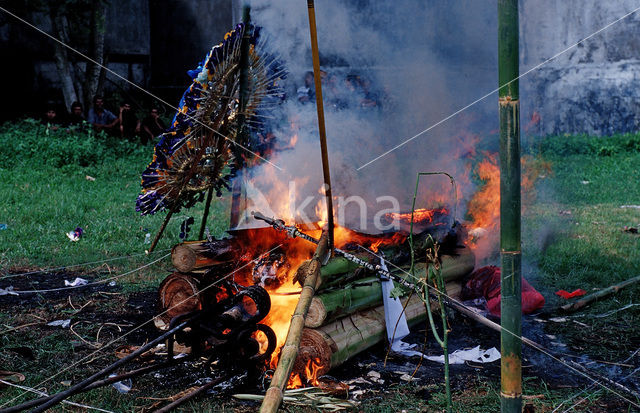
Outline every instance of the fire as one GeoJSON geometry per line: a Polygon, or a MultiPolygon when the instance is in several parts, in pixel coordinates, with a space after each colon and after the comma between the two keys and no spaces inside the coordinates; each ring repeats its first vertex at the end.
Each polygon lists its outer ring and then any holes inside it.
{"type": "Polygon", "coordinates": [[[499,207],[500,203],[500,172],[497,159],[497,154],[490,154],[486,153],[486,158],[478,165],[477,170],[478,178],[485,182],[484,186],[476,192],[468,204],[468,214],[472,219],[472,223],[470,233],[482,229],[490,232],[494,232],[498,229],[500,213],[499,207]]]}
{"type": "Polygon", "coordinates": [[[296,373],[291,375],[287,384],[287,389],[293,389],[303,387],[306,385],[315,386],[319,386],[318,376],[321,368],[320,359],[316,359],[308,360],[308,361],[304,369],[304,375],[302,378],[300,374],[296,373]]]}
{"type": "MultiPolygon", "coordinates": [[[[428,223],[433,221],[433,218],[436,213],[448,214],[448,209],[444,208],[428,209],[423,208],[415,210],[413,216],[413,222],[419,222],[428,223]]],[[[391,220],[398,220],[407,223],[411,223],[412,213],[388,213],[384,216],[391,220]]]]}

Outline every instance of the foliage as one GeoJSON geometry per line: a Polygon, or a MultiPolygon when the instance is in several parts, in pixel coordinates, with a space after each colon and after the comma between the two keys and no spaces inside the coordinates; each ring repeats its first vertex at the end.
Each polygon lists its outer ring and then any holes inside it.
{"type": "MultiPolygon", "coordinates": [[[[149,246],[144,243],[146,233],[154,235],[165,217],[165,213],[142,217],[135,211],[135,200],[140,190],[140,175],[152,157],[152,148],[88,132],[68,133],[64,130],[47,136],[36,121],[27,120],[14,124],[0,125],[0,171],[0,223],[7,225],[7,229],[0,231],[0,269],[5,271],[16,266],[53,266],[68,265],[142,253],[149,246]],[[86,230],[79,242],[70,242],[65,234],[78,226],[86,230]],[[87,175],[96,180],[87,180],[87,175]]],[[[197,220],[191,235],[198,233],[199,219],[202,215],[202,204],[182,214],[175,214],[158,246],[158,250],[165,250],[179,241],[180,224],[189,214],[197,220]]],[[[214,202],[208,224],[213,234],[222,235],[228,224],[228,199],[224,197],[214,202]]],[[[123,270],[155,259],[143,255],[135,259],[116,262],[117,270],[123,270]]]]}
{"type": "Polygon", "coordinates": [[[580,135],[548,136],[539,142],[534,150],[543,155],[557,156],[580,155],[611,156],[615,154],[627,152],[640,152],[640,133],[626,133],[603,137],[580,135]]]}
{"type": "Polygon", "coordinates": [[[57,130],[50,130],[44,125],[33,119],[27,119],[17,122],[8,122],[0,126],[0,168],[12,168],[18,166],[26,167],[33,166],[49,166],[57,168],[72,169],[79,166],[83,167],[96,166],[111,162],[118,158],[125,156],[141,157],[145,152],[150,153],[149,148],[145,149],[129,141],[109,136],[103,133],[96,133],[88,127],[84,128],[72,128],[62,127],[57,130]]]}

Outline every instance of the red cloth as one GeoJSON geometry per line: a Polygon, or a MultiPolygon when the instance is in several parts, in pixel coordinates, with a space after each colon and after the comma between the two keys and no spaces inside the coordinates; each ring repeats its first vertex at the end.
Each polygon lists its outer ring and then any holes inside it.
{"type": "Polygon", "coordinates": [[[565,299],[568,299],[585,295],[586,291],[581,289],[577,289],[570,293],[564,290],[560,290],[555,293],[557,295],[565,299]]]}
{"type": "MultiPolygon", "coordinates": [[[[471,274],[468,280],[463,287],[462,294],[464,300],[478,298],[482,296],[486,299],[489,311],[492,315],[500,317],[500,308],[501,290],[500,286],[501,278],[501,271],[499,267],[493,266],[487,266],[478,269],[471,274]]],[[[522,313],[528,314],[540,309],[544,306],[545,300],[543,296],[536,290],[522,277],[522,313]]]]}

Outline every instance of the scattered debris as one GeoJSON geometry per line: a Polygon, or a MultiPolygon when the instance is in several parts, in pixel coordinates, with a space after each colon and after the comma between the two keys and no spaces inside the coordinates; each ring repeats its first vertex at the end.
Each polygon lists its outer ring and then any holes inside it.
{"type": "Polygon", "coordinates": [[[640,209],[640,205],[623,205],[619,207],[624,209],[627,208],[636,209],[640,209]]]}
{"type": "Polygon", "coordinates": [[[67,233],[67,236],[71,241],[76,242],[80,239],[83,233],[83,229],[80,227],[76,227],[76,229],[67,233]]]}
{"type": "Polygon", "coordinates": [[[552,317],[554,318],[549,318],[549,322],[550,321],[557,323],[561,323],[569,321],[564,317],[552,317]]]}
{"type": "Polygon", "coordinates": [[[586,296],[580,299],[569,304],[564,305],[556,309],[555,311],[573,312],[585,306],[598,299],[606,297],[619,291],[623,288],[629,285],[636,283],[640,281],[640,275],[632,278],[615,285],[602,289],[596,292],[586,296]]]}
{"type": "MultiPolygon", "coordinates": [[[[463,364],[467,361],[470,361],[480,363],[489,363],[500,359],[500,352],[494,347],[487,350],[481,350],[479,345],[473,348],[465,350],[461,349],[449,354],[449,364],[463,364]]],[[[426,359],[436,362],[444,363],[444,356],[427,356],[426,359]]]]}
{"type": "Polygon", "coordinates": [[[367,374],[367,375],[371,381],[376,382],[374,383],[384,384],[385,380],[381,379],[381,374],[375,371],[369,371],[367,374]]]}
{"type": "MultiPolygon", "coordinates": [[[[128,379],[124,381],[120,381],[113,383],[112,382],[112,387],[114,387],[119,393],[123,394],[127,394],[132,388],[132,383],[131,379],[128,379]]],[[[112,378],[110,377],[115,377],[118,375],[114,374],[111,374],[107,377],[112,378]]]]}
{"type": "Polygon", "coordinates": [[[5,223],[1,224],[0,225],[0,230],[6,230],[8,228],[7,224],[3,224],[5,223]]]}
{"type": "MultiPolygon", "coordinates": [[[[484,297],[487,301],[487,306],[490,313],[494,316],[500,317],[501,283],[501,268],[494,266],[487,266],[475,270],[468,278],[462,289],[461,296],[462,300],[470,300],[480,297],[484,297]]],[[[522,277],[522,313],[529,314],[544,307],[545,300],[543,296],[536,290],[522,277]]]]}
{"type": "Polygon", "coordinates": [[[572,215],[572,211],[570,210],[563,210],[558,213],[561,215],[572,215]]]}
{"type": "Polygon", "coordinates": [[[146,244],[150,244],[151,242],[151,235],[150,233],[146,233],[145,236],[144,242],[142,243],[146,244]]]}
{"type": "Polygon", "coordinates": [[[9,286],[5,288],[0,288],[0,296],[7,295],[12,295],[16,296],[20,295],[18,293],[14,291],[14,287],[13,286],[9,286]]]}
{"type": "Polygon", "coordinates": [[[48,326],[59,326],[63,328],[69,328],[71,321],[71,319],[66,319],[64,320],[57,320],[47,323],[48,326]]]}
{"type": "Polygon", "coordinates": [[[590,184],[590,181],[582,180],[581,182],[583,185],[590,184]]]}
{"type": "Polygon", "coordinates": [[[0,370],[0,379],[6,381],[10,382],[17,383],[21,382],[25,380],[25,376],[21,373],[3,370],[0,370]]]}
{"type": "Polygon", "coordinates": [[[86,175],[85,178],[86,180],[94,182],[92,181],[96,181],[96,178],[93,177],[89,175],[86,175]]]}
{"type": "Polygon", "coordinates": [[[623,232],[631,233],[634,234],[638,234],[638,228],[634,227],[626,226],[623,227],[623,232]]]}
{"type": "Polygon", "coordinates": [[[564,290],[557,290],[555,294],[565,299],[568,299],[585,295],[586,291],[582,289],[577,289],[570,293],[564,290]]]}
{"type": "MultiPolygon", "coordinates": [[[[316,387],[303,388],[284,391],[283,403],[291,405],[306,406],[311,405],[318,410],[333,411],[349,410],[355,408],[356,404],[353,402],[336,398],[324,392],[320,389],[316,387]]],[[[241,394],[234,394],[233,397],[240,400],[262,401],[265,395],[241,394]]]]}
{"type": "Polygon", "coordinates": [[[64,281],[65,286],[69,286],[73,287],[82,286],[88,284],[88,280],[82,278],[76,277],[74,281],[71,282],[67,280],[64,281]]]}

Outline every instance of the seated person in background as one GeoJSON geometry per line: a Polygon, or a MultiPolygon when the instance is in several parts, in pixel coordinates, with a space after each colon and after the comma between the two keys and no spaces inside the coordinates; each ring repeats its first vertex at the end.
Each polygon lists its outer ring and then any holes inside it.
{"type": "Polygon", "coordinates": [[[131,139],[136,137],[140,130],[140,123],[131,107],[130,103],[125,101],[120,108],[118,120],[120,132],[121,137],[131,139]]]}
{"type": "Polygon", "coordinates": [[[57,114],[57,109],[52,105],[48,105],[45,113],[41,121],[42,124],[46,126],[46,133],[48,134],[49,130],[57,130],[60,126],[62,122],[61,122],[60,118],[57,114]]]}
{"type": "Polygon", "coordinates": [[[159,112],[156,107],[152,107],[149,115],[143,119],[142,124],[141,133],[141,141],[144,146],[149,142],[153,142],[153,139],[161,134],[166,128],[163,122],[159,117],[159,112]]]}
{"type": "Polygon", "coordinates": [[[104,109],[104,98],[98,95],[94,97],[93,104],[94,104],[93,108],[89,109],[87,120],[98,132],[102,130],[109,132],[113,131],[120,119],[107,109],[104,109]]]}
{"type": "Polygon", "coordinates": [[[85,120],[82,106],[78,101],[72,103],[68,122],[69,126],[76,126],[81,127],[85,120]]]}

